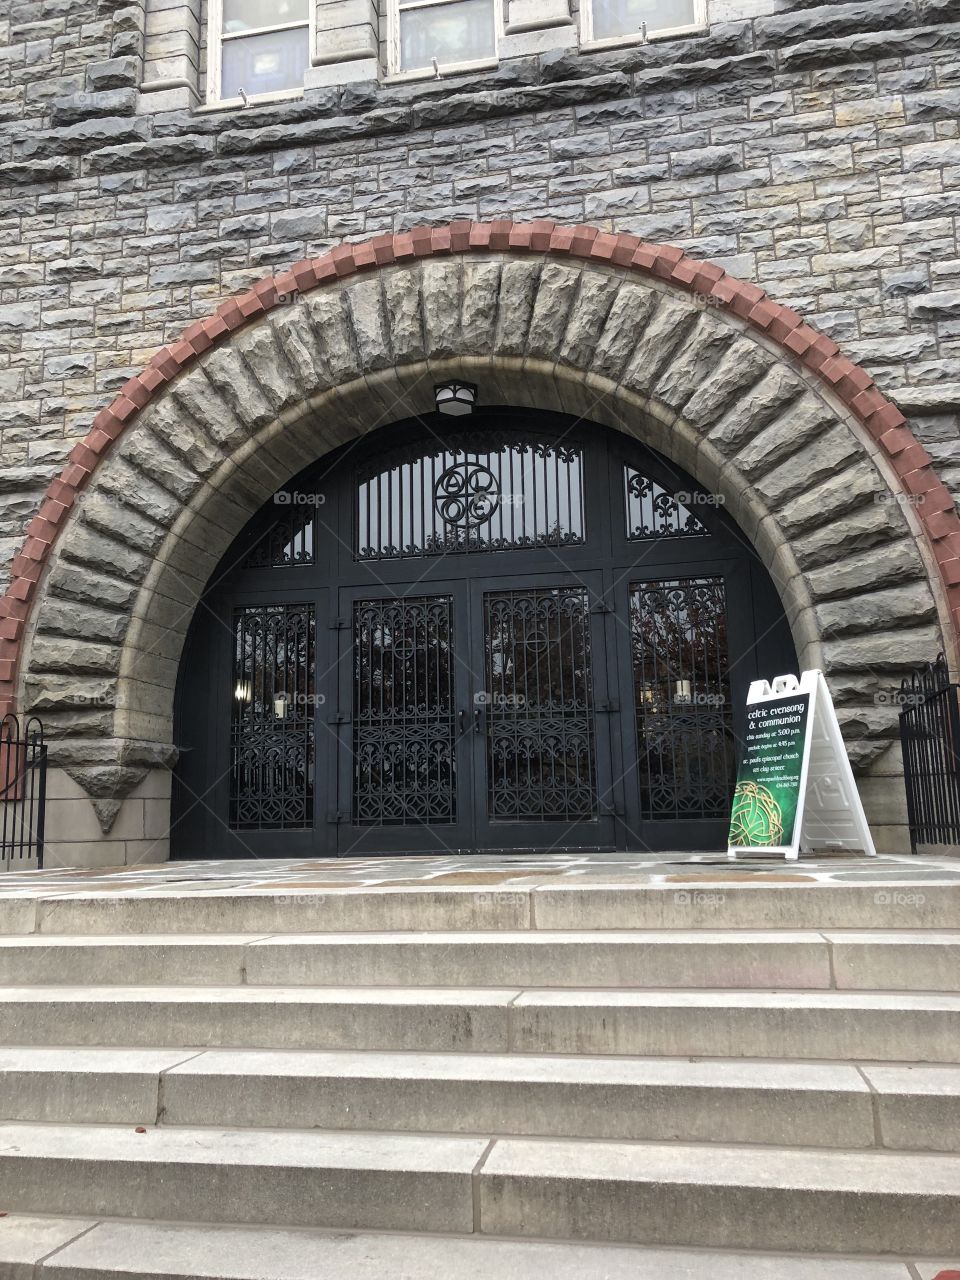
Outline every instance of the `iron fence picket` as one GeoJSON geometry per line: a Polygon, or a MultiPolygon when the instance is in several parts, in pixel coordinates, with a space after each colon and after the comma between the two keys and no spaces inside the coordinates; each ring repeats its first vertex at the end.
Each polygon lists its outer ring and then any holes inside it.
{"type": "Polygon", "coordinates": [[[0,754],[2,758],[0,796],[2,819],[0,826],[0,858],[4,871],[31,864],[35,857],[37,867],[42,868],[45,836],[47,751],[42,724],[36,717],[29,717],[22,720],[10,712],[0,720],[0,754]]]}
{"type": "Polygon", "coordinates": [[[915,854],[919,844],[941,844],[960,845],[960,684],[952,681],[945,658],[941,656],[903,681],[901,687],[902,708],[899,718],[908,818],[912,850],[915,854]]]}

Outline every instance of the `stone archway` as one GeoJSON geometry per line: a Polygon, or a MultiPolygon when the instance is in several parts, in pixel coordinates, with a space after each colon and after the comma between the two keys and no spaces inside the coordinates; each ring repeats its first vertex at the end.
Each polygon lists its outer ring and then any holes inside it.
{"type": "Polygon", "coordinates": [[[93,801],[102,830],[111,831],[127,794],[164,804],[163,780],[172,757],[172,698],[182,640],[207,578],[247,519],[290,476],[324,452],[382,423],[430,409],[433,381],[457,372],[480,384],[484,401],[558,409],[635,434],[720,495],[778,585],[803,665],[822,665],[832,682],[853,757],[868,766],[890,745],[895,710],[876,701],[910,663],[949,643],[960,530],[952,500],[893,405],[825,338],[754,288],[673,250],[579,228],[459,224],[343,248],[261,285],[188,330],[106,409],[47,497],[13,569],[17,575],[3,606],[8,697],[43,714],[59,735],[53,759],[93,801]]]}

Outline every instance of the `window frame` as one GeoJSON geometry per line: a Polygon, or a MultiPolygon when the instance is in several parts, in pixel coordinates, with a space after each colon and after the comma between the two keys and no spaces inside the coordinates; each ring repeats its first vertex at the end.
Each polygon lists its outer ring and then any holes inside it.
{"type": "MultiPolygon", "coordinates": [[[[593,0],[582,0],[580,12],[581,29],[580,36],[582,46],[597,49],[603,49],[628,44],[642,44],[643,38],[641,31],[624,33],[596,38],[594,32],[593,0]]],[[[658,41],[701,32],[708,28],[708,0],[694,0],[695,10],[693,22],[685,25],[658,29],[647,33],[647,42],[658,41]]]]}
{"type": "MultiPolygon", "coordinates": [[[[245,103],[240,96],[221,97],[223,44],[228,41],[307,27],[308,35],[308,70],[316,53],[316,40],[315,5],[314,0],[308,0],[308,13],[306,18],[233,33],[225,33],[223,29],[224,0],[209,0],[206,41],[207,49],[206,102],[208,106],[241,106],[245,103]]],[[[249,102],[278,101],[302,96],[305,88],[302,84],[298,87],[246,95],[249,102]]]]}
{"type": "MultiPolygon", "coordinates": [[[[445,4],[456,3],[458,0],[387,0],[387,48],[386,69],[388,81],[399,81],[431,78],[435,75],[431,66],[406,70],[401,67],[400,20],[401,11],[423,8],[438,8],[445,4]]],[[[438,64],[441,75],[448,75],[491,68],[498,66],[504,19],[504,0],[492,0],[494,27],[494,50],[492,54],[481,58],[438,64]]]]}

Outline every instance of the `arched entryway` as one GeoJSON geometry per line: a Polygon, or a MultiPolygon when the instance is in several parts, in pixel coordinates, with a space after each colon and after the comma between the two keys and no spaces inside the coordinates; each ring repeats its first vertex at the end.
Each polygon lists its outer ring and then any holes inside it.
{"type": "Polygon", "coordinates": [[[174,854],[277,856],[505,849],[716,849],[723,844],[747,685],[759,676],[795,668],[796,656],[782,605],[764,567],[721,503],[662,456],[618,432],[565,415],[489,407],[456,424],[436,413],[379,430],[361,445],[343,448],[279,489],[229,549],[195,617],[181,666],[175,726],[174,854]]]}
{"type": "Polygon", "coordinates": [[[260,284],[164,348],[101,415],[48,493],[17,559],[0,618],[0,693],[45,717],[53,736],[51,843],[64,843],[63,860],[98,861],[164,857],[169,833],[171,764],[175,761],[174,692],[188,628],[212,575],[238,534],[271,494],[310,464],[398,419],[433,412],[433,383],[456,376],[479,384],[482,403],[564,413],[613,428],[651,448],[719,499],[771,577],[790,626],[800,667],[823,667],[834,691],[845,739],[857,768],[873,771],[867,812],[891,831],[887,847],[903,848],[903,818],[887,779],[897,779],[896,712],[888,693],[919,657],[953,647],[952,609],[960,608],[960,525],[950,496],[896,409],[834,343],[753,287],[671,249],[580,228],[467,223],[345,247],[260,284]]]}

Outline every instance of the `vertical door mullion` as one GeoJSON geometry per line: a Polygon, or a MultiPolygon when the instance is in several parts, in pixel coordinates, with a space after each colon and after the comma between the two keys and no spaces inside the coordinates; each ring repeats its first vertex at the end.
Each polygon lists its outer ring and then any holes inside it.
{"type": "Polygon", "coordinates": [[[472,847],[477,849],[483,846],[483,834],[490,821],[490,795],[496,783],[493,760],[490,753],[488,737],[490,730],[489,707],[483,706],[476,700],[481,693],[492,694],[492,663],[489,667],[488,619],[483,581],[474,580],[468,587],[466,603],[469,629],[466,637],[470,683],[465,736],[470,761],[469,774],[471,784],[469,817],[472,847]]]}
{"type": "Polygon", "coordinates": [[[625,754],[623,747],[625,731],[624,716],[631,703],[628,689],[623,686],[619,668],[619,644],[620,616],[616,607],[616,588],[613,570],[605,569],[601,575],[602,599],[608,607],[593,616],[596,639],[596,652],[604,657],[602,663],[594,665],[594,696],[597,701],[602,699],[609,709],[595,720],[598,739],[598,792],[603,808],[612,810],[617,832],[617,848],[630,848],[626,809],[624,768],[625,754]],[[601,736],[606,754],[606,784],[600,772],[599,743],[601,736]]]}
{"type": "Polygon", "coordinates": [[[636,686],[634,666],[629,574],[619,570],[611,572],[615,582],[611,600],[615,622],[611,656],[612,670],[617,673],[619,713],[610,717],[611,723],[620,726],[617,736],[617,754],[619,758],[620,795],[623,808],[621,824],[627,848],[645,848],[639,797],[638,719],[640,710],[636,703],[636,686]]]}
{"type": "MultiPolygon", "coordinates": [[[[216,825],[214,815],[225,815],[224,827],[229,824],[231,782],[233,766],[233,722],[235,632],[231,606],[225,598],[215,596],[207,604],[214,616],[214,633],[224,641],[216,646],[217,658],[214,668],[213,695],[215,702],[213,724],[215,771],[216,782],[210,796],[204,796],[201,807],[204,811],[203,828],[212,833],[214,846],[216,842],[216,825]]],[[[188,803],[202,803],[198,797],[190,797],[188,803]]]]}
{"type": "Polygon", "coordinates": [[[474,733],[474,696],[482,686],[483,654],[482,639],[477,640],[482,630],[469,582],[460,582],[454,594],[454,713],[457,818],[459,830],[467,848],[472,851],[476,849],[479,806],[484,802],[485,760],[483,756],[483,735],[474,733]]]}
{"type": "Polygon", "coordinates": [[[335,773],[337,780],[332,800],[323,816],[333,829],[332,842],[341,856],[349,854],[349,836],[354,816],[354,780],[356,768],[355,747],[356,710],[354,699],[355,672],[360,670],[355,646],[353,602],[348,592],[342,591],[336,594],[335,615],[341,625],[329,633],[332,652],[336,651],[336,666],[332,686],[336,691],[336,704],[328,718],[328,729],[336,758],[335,773]]]}
{"type": "Polygon", "coordinates": [[[327,588],[316,592],[314,699],[315,766],[314,809],[314,844],[319,853],[336,854],[336,826],[328,821],[330,811],[338,808],[337,762],[340,754],[339,727],[335,722],[338,699],[338,633],[330,628],[338,605],[336,588],[327,588]]]}

